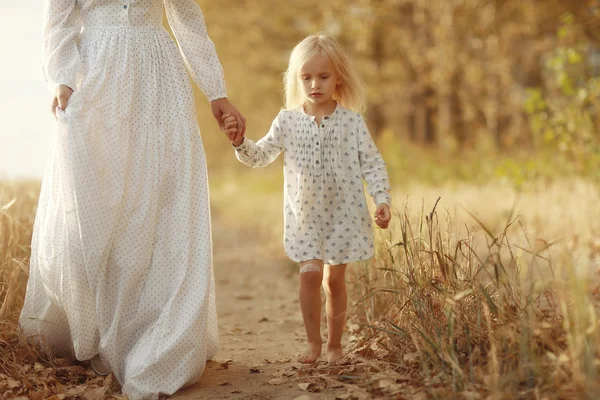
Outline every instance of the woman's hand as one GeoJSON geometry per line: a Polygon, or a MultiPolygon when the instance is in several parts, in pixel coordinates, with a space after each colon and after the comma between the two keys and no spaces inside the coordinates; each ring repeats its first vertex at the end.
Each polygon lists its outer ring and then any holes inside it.
{"type": "Polygon", "coordinates": [[[52,101],[51,110],[56,119],[56,109],[57,107],[63,110],[67,108],[69,100],[73,92],[71,88],[65,85],[60,85],[56,88],[54,100],[52,101]]]}
{"type": "Polygon", "coordinates": [[[224,130],[223,114],[228,114],[233,117],[237,120],[237,127],[243,136],[246,130],[246,120],[238,110],[231,104],[227,98],[221,98],[211,102],[211,110],[214,116],[218,123],[221,130],[224,130]]]}
{"type": "Polygon", "coordinates": [[[228,114],[224,114],[221,118],[224,125],[223,130],[232,144],[237,147],[243,143],[244,137],[242,133],[238,128],[238,120],[234,117],[228,114]]]}
{"type": "Polygon", "coordinates": [[[379,227],[383,229],[387,229],[391,218],[391,214],[390,209],[388,204],[383,203],[378,205],[374,216],[375,218],[375,222],[379,227]]]}

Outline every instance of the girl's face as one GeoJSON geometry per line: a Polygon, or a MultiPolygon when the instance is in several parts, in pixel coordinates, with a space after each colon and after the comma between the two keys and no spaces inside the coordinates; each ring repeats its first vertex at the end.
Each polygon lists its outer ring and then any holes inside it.
{"type": "Polygon", "coordinates": [[[331,101],[337,87],[341,82],[330,63],[321,55],[316,55],[305,63],[301,68],[299,76],[302,92],[306,100],[314,104],[323,104],[331,101]]]}

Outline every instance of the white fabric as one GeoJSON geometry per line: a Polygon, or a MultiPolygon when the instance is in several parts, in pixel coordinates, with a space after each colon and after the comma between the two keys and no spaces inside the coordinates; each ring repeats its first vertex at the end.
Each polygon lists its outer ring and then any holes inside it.
{"type": "Polygon", "coordinates": [[[362,177],[367,181],[367,189],[377,204],[390,203],[390,186],[385,164],[374,142],[362,117],[338,104],[332,115],[324,117],[319,127],[314,117],[306,114],[302,109],[281,111],[274,121],[270,130],[265,137],[256,142],[246,138],[242,144],[236,148],[236,156],[243,163],[252,167],[266,166],[275,160],[284,151],[284,241],[285,251],[292,260],[298,262],[318,259],[327,264],[333,265],[368,259],[374,255],[372,219],[367,207],[363,186],[362,177]]]}
{"type": "Polygon", "coordinates": [[[58,110],[58,119],[52,132],[33,235],[29,282],[20,321],[25,334],[43,336],[53,351],[86,360],[99,353],[104,363],[113,370],[129,398],[158,398],[158,392],[170,394],[201,377],[206,361],[217,352],[218,342],[205,153],[199,133],[192,90],[184,64],[210,100],[226,96],[223,73],[213,45],[207,35],[201,10],[193,0],[165,0],[167,15],[184,56],[162,26],[163,0],[50,0],[45,2],[44,71],[49,90],[62,83],[76,88],[65,111],[58,110]]]}
{"type": "Polygon", "coordinates": [[[317,264],[309,263],[304,263],[306,264],[302,264],[300,268],[300,273],[315,272],[321,272],[321,265],[317,264]]]}

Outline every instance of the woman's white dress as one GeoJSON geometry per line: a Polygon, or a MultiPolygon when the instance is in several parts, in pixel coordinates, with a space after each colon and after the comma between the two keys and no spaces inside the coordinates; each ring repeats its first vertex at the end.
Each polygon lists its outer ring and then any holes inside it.
{"type": "Polygon", "coordinates": [[[45,0],[44,75],[52,93],[58,83],[75,89],[66,110],[57,112],[58,118],[52,133],[33,234],[29,282],[20,321],[25,334],[43,339],[55,353],[70,355],[84,361],[98,354],[117,376],[129,398],[157,398],[159,392],[170,394],[201,377],[207,359],[215,355],[218,345],[206,163],[198,127],[191,84],[185,68],[210,100],[226,97],[222,68],[206,29],[201,9],[193,0],[115,0],[45,0]],[[164,7],[180,48],[162,27],[164,7]]]}

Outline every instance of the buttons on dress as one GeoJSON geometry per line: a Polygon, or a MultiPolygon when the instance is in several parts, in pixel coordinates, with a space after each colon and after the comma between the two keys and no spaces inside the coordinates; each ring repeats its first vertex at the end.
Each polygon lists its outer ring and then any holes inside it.
{"type": "Polygon", "coordinates": [[[124,5],[123,8],[126,9],[129,7],[126,5],[124,5]]]}

